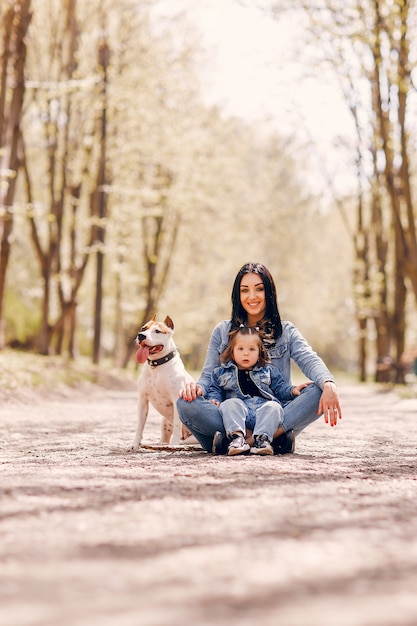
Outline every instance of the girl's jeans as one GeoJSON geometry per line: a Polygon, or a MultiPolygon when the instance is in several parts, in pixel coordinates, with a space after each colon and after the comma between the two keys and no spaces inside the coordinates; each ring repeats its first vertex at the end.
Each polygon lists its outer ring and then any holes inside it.
{"type": "Polygon", "coordinates": [[[252,397],[244,400],[236,397],[233,398],[227,399],[220,404],[219,410],[223,420],[224,429],[228,435],[232,433],[239,432],[245,433],[246,429],[253,431],[253,436],[265,434],[271,442],[274,434],[283,421],[283,409],[279,403],[274,401],[267,401],[260,397],[252,397]]]}
{"type": "MultiPolygon", "coordinates": [[[[190,402],[180,399],[176,402],[180,419],[196,438],[207,452],[212,452],[213,437],[216,431],[226,433],[219,407],[200,396],[190,402]]],[[[302,390],[301,394],[284,405],[284,413],[282,425],[284,431],[294,430],[297,435],[319,417],[318,406],[322,392],[320,388],[313,383],[302,390]]]]}

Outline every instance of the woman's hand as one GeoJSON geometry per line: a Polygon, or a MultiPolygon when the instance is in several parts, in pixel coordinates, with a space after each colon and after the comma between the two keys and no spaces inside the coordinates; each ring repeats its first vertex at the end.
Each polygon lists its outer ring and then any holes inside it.
{"type": "Polygon", "coordinates": [[[325,423],[333,427],[337,424],[337,420],[342,418],[342,412],[337,389],[335,383],[328,381],[323,385],[323,390],[318,409],[318,415],[323,414],[324,416],[325,423]]]}
{"type": "Polygon", "coordinates": [[[300,395],[302,390],[312,384],[312,381],[307,381],[297,386],[294,386],[291,392],[293,396],[298,396],[300,395]]]}
{"type": "Polygon", "coordinates": [[[195,382],[191,382],[186,384],[179,390],[179,397],[186,401],[190,402],[196,399],[197,396],[202,396],[203,392],[202,388],[195,382]]]}

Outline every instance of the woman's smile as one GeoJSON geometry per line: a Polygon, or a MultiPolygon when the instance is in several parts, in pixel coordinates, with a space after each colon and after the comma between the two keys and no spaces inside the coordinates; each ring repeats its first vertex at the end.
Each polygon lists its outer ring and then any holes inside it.
{"type": "Polygon", "coordinates": [[[254,325],[257,321],[261,320],[265,313],[266,305],[264,284],[261,277],[254,273],[248,273],[242,277],[240,288],[240,297],[241,303],[248,316],[248,325],[254,325]]]}

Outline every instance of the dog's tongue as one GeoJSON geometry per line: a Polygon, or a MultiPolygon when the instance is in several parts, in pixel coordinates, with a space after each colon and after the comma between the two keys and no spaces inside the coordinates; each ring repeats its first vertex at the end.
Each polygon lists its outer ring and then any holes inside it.
{"type": "Polygon", "coordinates": [[[136,353],[135,358],[137,363],[140,364],[145,362],[148,357],[150,351],[148,346],[145,345],[140,347],[139,348],[136,353]]]}

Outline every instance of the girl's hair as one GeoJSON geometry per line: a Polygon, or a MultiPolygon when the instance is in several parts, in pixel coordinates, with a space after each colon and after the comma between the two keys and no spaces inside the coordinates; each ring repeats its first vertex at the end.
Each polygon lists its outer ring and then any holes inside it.
{"type": "Polygon", "coordinates": [[[242,324],[247,326],[247,314],[241,304],[240,291],[240,287],[242,279],[246,274],[253,273],[260,276],[264,286],[266,307],[264,317],[257,322],[262,340],[267,343],[274,343],[282,334],[282,324],[280,315],[278,309],[276,289],[272,275],[269,271],[263,264],[250,262],[242,266],[237,275],[233,285],[231,298],[232,302],[231,329],[233,330],[237,328],[242,324]]]}
{"type": "Polygon", "coordinates": [[[256,337],[258,341],[259,353],[257,364],[262,367],[267,363],[270,362],[270,357],[264,345],[258,329],[256,328],[244,326],[243,325],[229,332],[229,343],[225,350],[221,353],[219,358],[221,363],[226,363],[233,359],[233,350],[239,335],[248,335],[256,337]]]}

